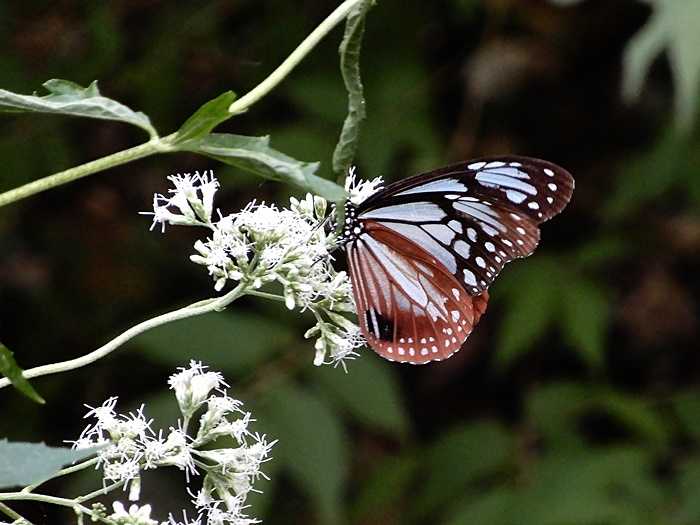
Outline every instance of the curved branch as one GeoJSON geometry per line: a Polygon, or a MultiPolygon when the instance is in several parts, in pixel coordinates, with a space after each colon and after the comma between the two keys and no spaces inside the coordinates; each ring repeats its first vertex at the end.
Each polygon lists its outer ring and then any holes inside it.
{"type": "MultiPolygon", "coordinates": [[[[197,302],[185,307],[153,318],[140,323],[127,330],[106,344],[90,353],[74,359],[28,369],[23,372],[23,376],[28,379],[72,370],[88,365],[104,357],[138,335],[151,329],[171,322],[223,309],[246,292],[246,283],[241,283],[222,297],[197,302]]],[[[12,383],[6,378],[0,378],[0,388],[7,387],[12,383]]]]}

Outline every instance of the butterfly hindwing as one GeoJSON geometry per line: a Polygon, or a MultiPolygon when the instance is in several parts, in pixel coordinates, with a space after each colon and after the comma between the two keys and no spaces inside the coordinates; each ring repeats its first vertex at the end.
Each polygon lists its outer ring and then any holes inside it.
{"type": "Polygon", "coordinates": [[[364,232],[347,245],[349,267],[361,329],[370,344],[379,354],[388,359],[418,364],[445,359],[459,350],[486,308],[489,295],[471,296],[465,291],[462,284],[430,252],[374,221],[364,223],[364,232]]]}

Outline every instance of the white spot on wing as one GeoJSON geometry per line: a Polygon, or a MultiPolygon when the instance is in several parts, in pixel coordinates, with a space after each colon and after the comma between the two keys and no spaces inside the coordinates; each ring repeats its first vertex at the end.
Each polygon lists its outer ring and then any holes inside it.
{"type": "Polygon", "coordinates": [[[445,212],[436,204],[431,202],[419,202],[401,204],[382,207],[364,212],[357,217],[363,219],[371,218],[374,219],[388,219],[393,220],[421,222],[428,221],[438,221],[442,219],[446,216],[445,212]]]}
{"type": "Polygon", "coordinates": [[[470,247],[467,243],[462,240],[457,240],[454,245],[454,250],[461,256],[465,259],[468,259],[470,254],[470,247]]]}
{"type": "Polygon", "coordinates": [[[467,269],[463,270],[464,277],[464,281],[468,284],[472,286],[476,286],[477,282],[474,273],[467,269]]]}
{"type": "Polygon", "coordinates": [[[404,195],[420,193],[435,192],[445,193],[446,192],[467,192],[467,187],[456,179],[449,178],[451,179],[440,179],[432,181],[398,193],[395,195],[404,195]]]}
{"type": "Polygon", "coordinates": [[[506,190],[506,196],[510,201],[515,203],[518,204],[524,201],[527,197],[527,195],[518,191],[514,190],[506,190]]]}
{"type": "Polygon", "coordinates": [[[455,237],[455,232],[447,226],[440,224],[426,224],[421,227],[444,245],[449,245],[455,237]]]}
{"type": "Polygon", "coordinates": [[[470,164],[467,167],[472,170],[478,170],[482,168],[486,163],[484,162],[478,162],[470,164]]]}
{"type": "Polygon", "coordinates": [[[496,172],[480,172],[475,177],[478,182],[488,186],[493,185],[499,188],[505,189],[507,188],[521,191],[531,195],[537,195],[537,190],[534,186],[517,178],[496,172]]]}

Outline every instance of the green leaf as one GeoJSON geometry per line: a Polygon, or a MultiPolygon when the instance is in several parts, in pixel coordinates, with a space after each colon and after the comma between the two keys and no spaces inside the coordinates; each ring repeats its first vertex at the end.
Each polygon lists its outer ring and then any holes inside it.
{"type": "Polygon", "coordinates": [[[411,455],[405,455],[396,457],[390,457],[382,461],[363,481],[360,494],[354,507],[352,523],[365,523],[370,517],[380,515],[382,511],[399,502],[403,494],[405,494],[414,478],[419,466],[419,462],[417,458],[411,455]]]}
{"type": "Polygon", "coordinates": [[[700,3],[696,0],[649,0],[653,8],[653,13],[646,25],[629,42],[623,57],[623,94],[629,101],[639,97],[644,80],[656,56],[663,50],[667,50],[671,68],[675,83],[675,119],[680,130],[689,131],[697,111],[697,100],[700,88],[700,17],[700,3]]]}
{"type": "Polygon", "coordinates": [[[674,395],[672,402],[674,411],[680,420],[685,430],[696,440],[700,440],[700,393],[693,391],[687,391],[674,395]]]}
{"type": "Polygon", "coordinates": [[[700,489],[700,459],[696,457],[682,465],[679,478],[681,502],[680,507],[677,511],[676,519],[672,522],[681,525],[691,525],[700,523],[700,500],[697,496],[700,489]]]}
{"type": "Polygon", "coordinates": [[[7,347],[0,343],[0,374],[4,375],[11,382],[14,387],[26,396],[36,402],[41,404],[45,404],[45,400],[38,394],[30,383],[23,375],[23,371],[16,363],[13,353],[7,347]]]}
{"type": "Polygon", "coordinates": [[[530,349],[535,342],[544,335],[560,314],[560,271],[555,261],[543,258],[517,268],[502,278],[501,289],[509,296],[505,306],[506,310],[499,330],[501,335],[498,342],[496,359],[497,365],[504,368],[510,365],[523,354],[530,349]]]}
{"type": "Polygon", "coordinates": [[[505,470],[513,459],[514,445],[511,437],[500,425],[490,422],[479,422],[456,428],[446,433],[430,449],[425,456],[425,466],[427,470],[419,491],[416,495],[412,515],[416,516],[419,522],[431,515],[460,496],[468,485],[483,477],[505,470]]]}
{"type": "Polygon", "coordinates": [[[293,478],[298,486],[307,492],[315,503],[319,516],[316,522],[332,525],[342,522],[343,496],[347,477],[348,453],[346,438],[339,418],[320,397],[292,385],[284,385],[269,392],[261,398],[254,410],[260,426],[271,436],[280,440],[274,449],[274,460],[281,462],[283,467],[293,478]]]}
{"type": "Polygon", "coordinates": [[[374,0],[363,0],[347,15],[344,37],[339,47],[341,72],[348,95],[348,113],[343,124],[339,140],[333,154],[333,170],[342,178],[347,172],[357,152],[360,127],[366,116],[364,92],[360,72],[360,54],[365,25],[365,18],[370,8],[374,4],[374,0]]]}
{"type": "MultiPolygon", "coordinates": [[[[642,206],[663,194],[680,181],[684,173],[682,160],[691,147],[685,139],[674,132],[669,130],[663,134],[651,150],[628,161],[622,173],[617,179],[616,186],[609,201],[605,205],[604,216],[609,219],[619,219],[638,211],[642,206]]],[[[695,178],[694,168],[688,176],[695,178]]]]}
{"type": "MultiPolygon", "coordinates": [[[[517,500],[516,494],[509,488],[496,488],[498,489],[486,492],[482,496],[471,499],[465,503],[458,504],[456,510],[451,513],[451,517],[446,521],[446,525],[475,525],[479,524],[490,525],[511,525],[519,522],[512,517],[524,518],[514,510],[517,500]]],[[[533,523],[528,520],[521,523],[533,523]]]]}
{"type": "Polygon", "coordinates": [[[584,243],[574,251],[570,257],[570,264],[584,269],[596,269],[629,255],[631,248],[631,244],[629,240],[612,236],[603,236],[584,243]]]}
{"type": "Polygon", "coordinates": [[[4,439],[0,441],[0,488],[6,488],[20,486],[25,486],[43,481],[49,478],[64,466],[95,454],[96,448],[77,450],[73,450],[69,448],[51,447],[41,443],[9,442],[4,439]]]}
{"type": "Polygon", "coordinates": [[[269,137],[254,137],[229,134],[220,134],[212,133],[200,140],[188,142],[182,145],[182,149],[206,155],[222,162],[253,173],[264,178],[289,183],[319,195],[331,201],[336,202],[343,200],[346,196],[344,189],[331,181],[322,178],[315,175],[319,165],[318,161],[311,163],[296,160],[270,147],[269,142],[269,137]]]}
{"type": "Polygon", "coordinates": [[[258,315],[236,311],[220,313],[212,313],[182,320],[158,327],[141,335],[135,340],[149,358],[169,366],[185,366],[190,359],[201,360],[214,368],[218,368],[234,373],[249,370],[269,357],[271,353],[289,344],[293,338],[290,328],[283,324],[258,315]]]}
{"type": "Polygon", "coordinates": [[[314,371],[314,375],[337,402],[360,422],[391,434],[406,435],[409,424],[395,367],[391,367],[389,363],[366,354],[363,358],[352,362],[349,373],[345,373],[341,368],[322,367],[314,371]]]}
{"type": "Polygon", "coordinates": [[[196,140],[201,139],[210,133],[217,126],[231,117],[232,115],[229,111],[229,107],[236,97],[235,93],[231,91],[227,91],[216,98],[207,102],[203,105],[181,126],[173,140],[173,145],[180,145],[184,142],[191,140],[196,140]]]}
{"type": "Polygon", "coordinates": [[[592,389],[581,384],[571,383],[554,383],[541,386],[528,395],[527,406],[528,421],[535,431],[544,437],[547,445],[562,448],[578,448],[582,443],[582,437],[578,431],[578,423],[576,419],[590,404],[590,399],[593,394],[592,389]]]}
{"type": "Polygon", "coordinates": [[[606,389],[593,398],[594,404],[605,411],[613,418],[629,429],[629,430],[655,447],[665,447],[671,441],[671,430],[667,422],[653,408],[653,404],[646,400],[620,392],[606,389]]]}
{"type": "Polygon", "coordinates": [[[563,315],[561,319],[563,337],[575,348],[579,355],[590,367],[599,369],[603,365],[604,353],[604,343],[609,320],[609,302],[600,288],[594,284],[580,279],[570,283],[562,290],[564,295],[563,307],[563,315]]]}
{"type": "Polygon", "coordinates": [[[616,447],[601,449],[588,449],[549,455],[538,463],[530,474],[533,484],[521,493],[516,515],[528,516],[530,523],[541,525],[590,525],[606,523],[644,523],[643,518],[659,506],[660,490],[653,478],[652,459],[646,450],[629,447],[616,447]]]}
{"type": "Polygon", "coordinates": [[[53,79],[42,84],[50,93],[44,96],[32,95],[22,95],[0,89],[0,112],[31,112],[59,114],[125,122],[140,127],[149,133],[152,137],[156,137],[157,133],[153,127],[148,117],[143,113],[133,111],[128,107],[114,100],[101,95],[97,86],[97,81],[93,81],[87,88],[66,80],[53,79]]]}

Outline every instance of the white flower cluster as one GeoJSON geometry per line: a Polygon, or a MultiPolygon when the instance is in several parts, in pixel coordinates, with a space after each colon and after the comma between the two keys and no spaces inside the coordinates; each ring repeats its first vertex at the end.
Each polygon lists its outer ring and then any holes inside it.
{"type": "MultiPolygon", "coordinates": [[[[75,449],[104,445],[98,453],[98,468],[102,469],[104,482],[108,484],[121,483],[129,487],[129,500],[139,500],[141,471],[168,466],[174,466],[184,471],[188,484],[191,477],[203,474],[202,488],[194,494],[193,503],[199,512],[195,521],[178,522],[172,517],[161,525],[223,525],[227,524],[246,525],[259,522],[245,515],[245,500],[255,481],[263,474],[260,469],[275,442],[268,442],[264,436],[251,433],[248,429],[252,414],[241,409],[242,403],[229,397],[221,374],[209,371],[199,363],[192,361],[189,367],[181,369],[169,379],[183,417],[176,427],[171,427],[167,433],[151,429],[152,420],[146,418],[142,406],[138,411],[124,415],[115,412],[117,397],[110,398],[97,408],[91,408],[85,417],[94,419],[74,444],[75,449]],[[228,446],[216,449],[216,441],[225,437],[228,446]],[[189,430],[194,416],[201,412],[195,430],[189,430]]],[[[150,506],[132,505],[127,512],[122,504],[117,503],[110,518],[120,525],[158,525],[157,521],[150,518],[150,506]]]]}
{"type": "Polygon", "coordinates": [[[358,178],[357,176],[355,167],[351,167],[346,178],[345,185],[345,189],[349,195],[349,199],[353,204],[358,205],[375,193],[384,185],[383,177],[377,177],[371,180],[363,180],[358,178]]]}
{"type": "MultiPolygon", "coordinates": [[[[206,267],[214,281],[216,290],[220,291],[231,281],[238,282],[254,293],[264,286],[275,283],[283,289],[281,295],[288,309],[310,310],[318,322],[305,336],[316,337],[314,364],[332,363],[337,364],[356,355],[355,350],[364,344],[357,325],[347,320],[341,313],[355,312],[350,281],[345,271],[336,272],[332,265],[331,251],[335,248],[336,235],[325,230],[328,207],[325,199],[309,194],[303,199],[290,198],[290,208],[279,208],[274,205],[252,202],[240,212],[224,216],[217,212],[218,219],[213,219],[213,200],[219,184],[210,172],[203,174],[169,176],[175,187],[168,192],[170,196],[156,195],[154,199],[154,224],[195,225],[208,228],[211,233],[207,239],[195,241],[194,247],[197,253],[190,257],[191,261],[206,267]]],[[[363,195],[376,190],[376,181],[360,183],[352,182],[353,189],[350,195],[363,195]]]]}

